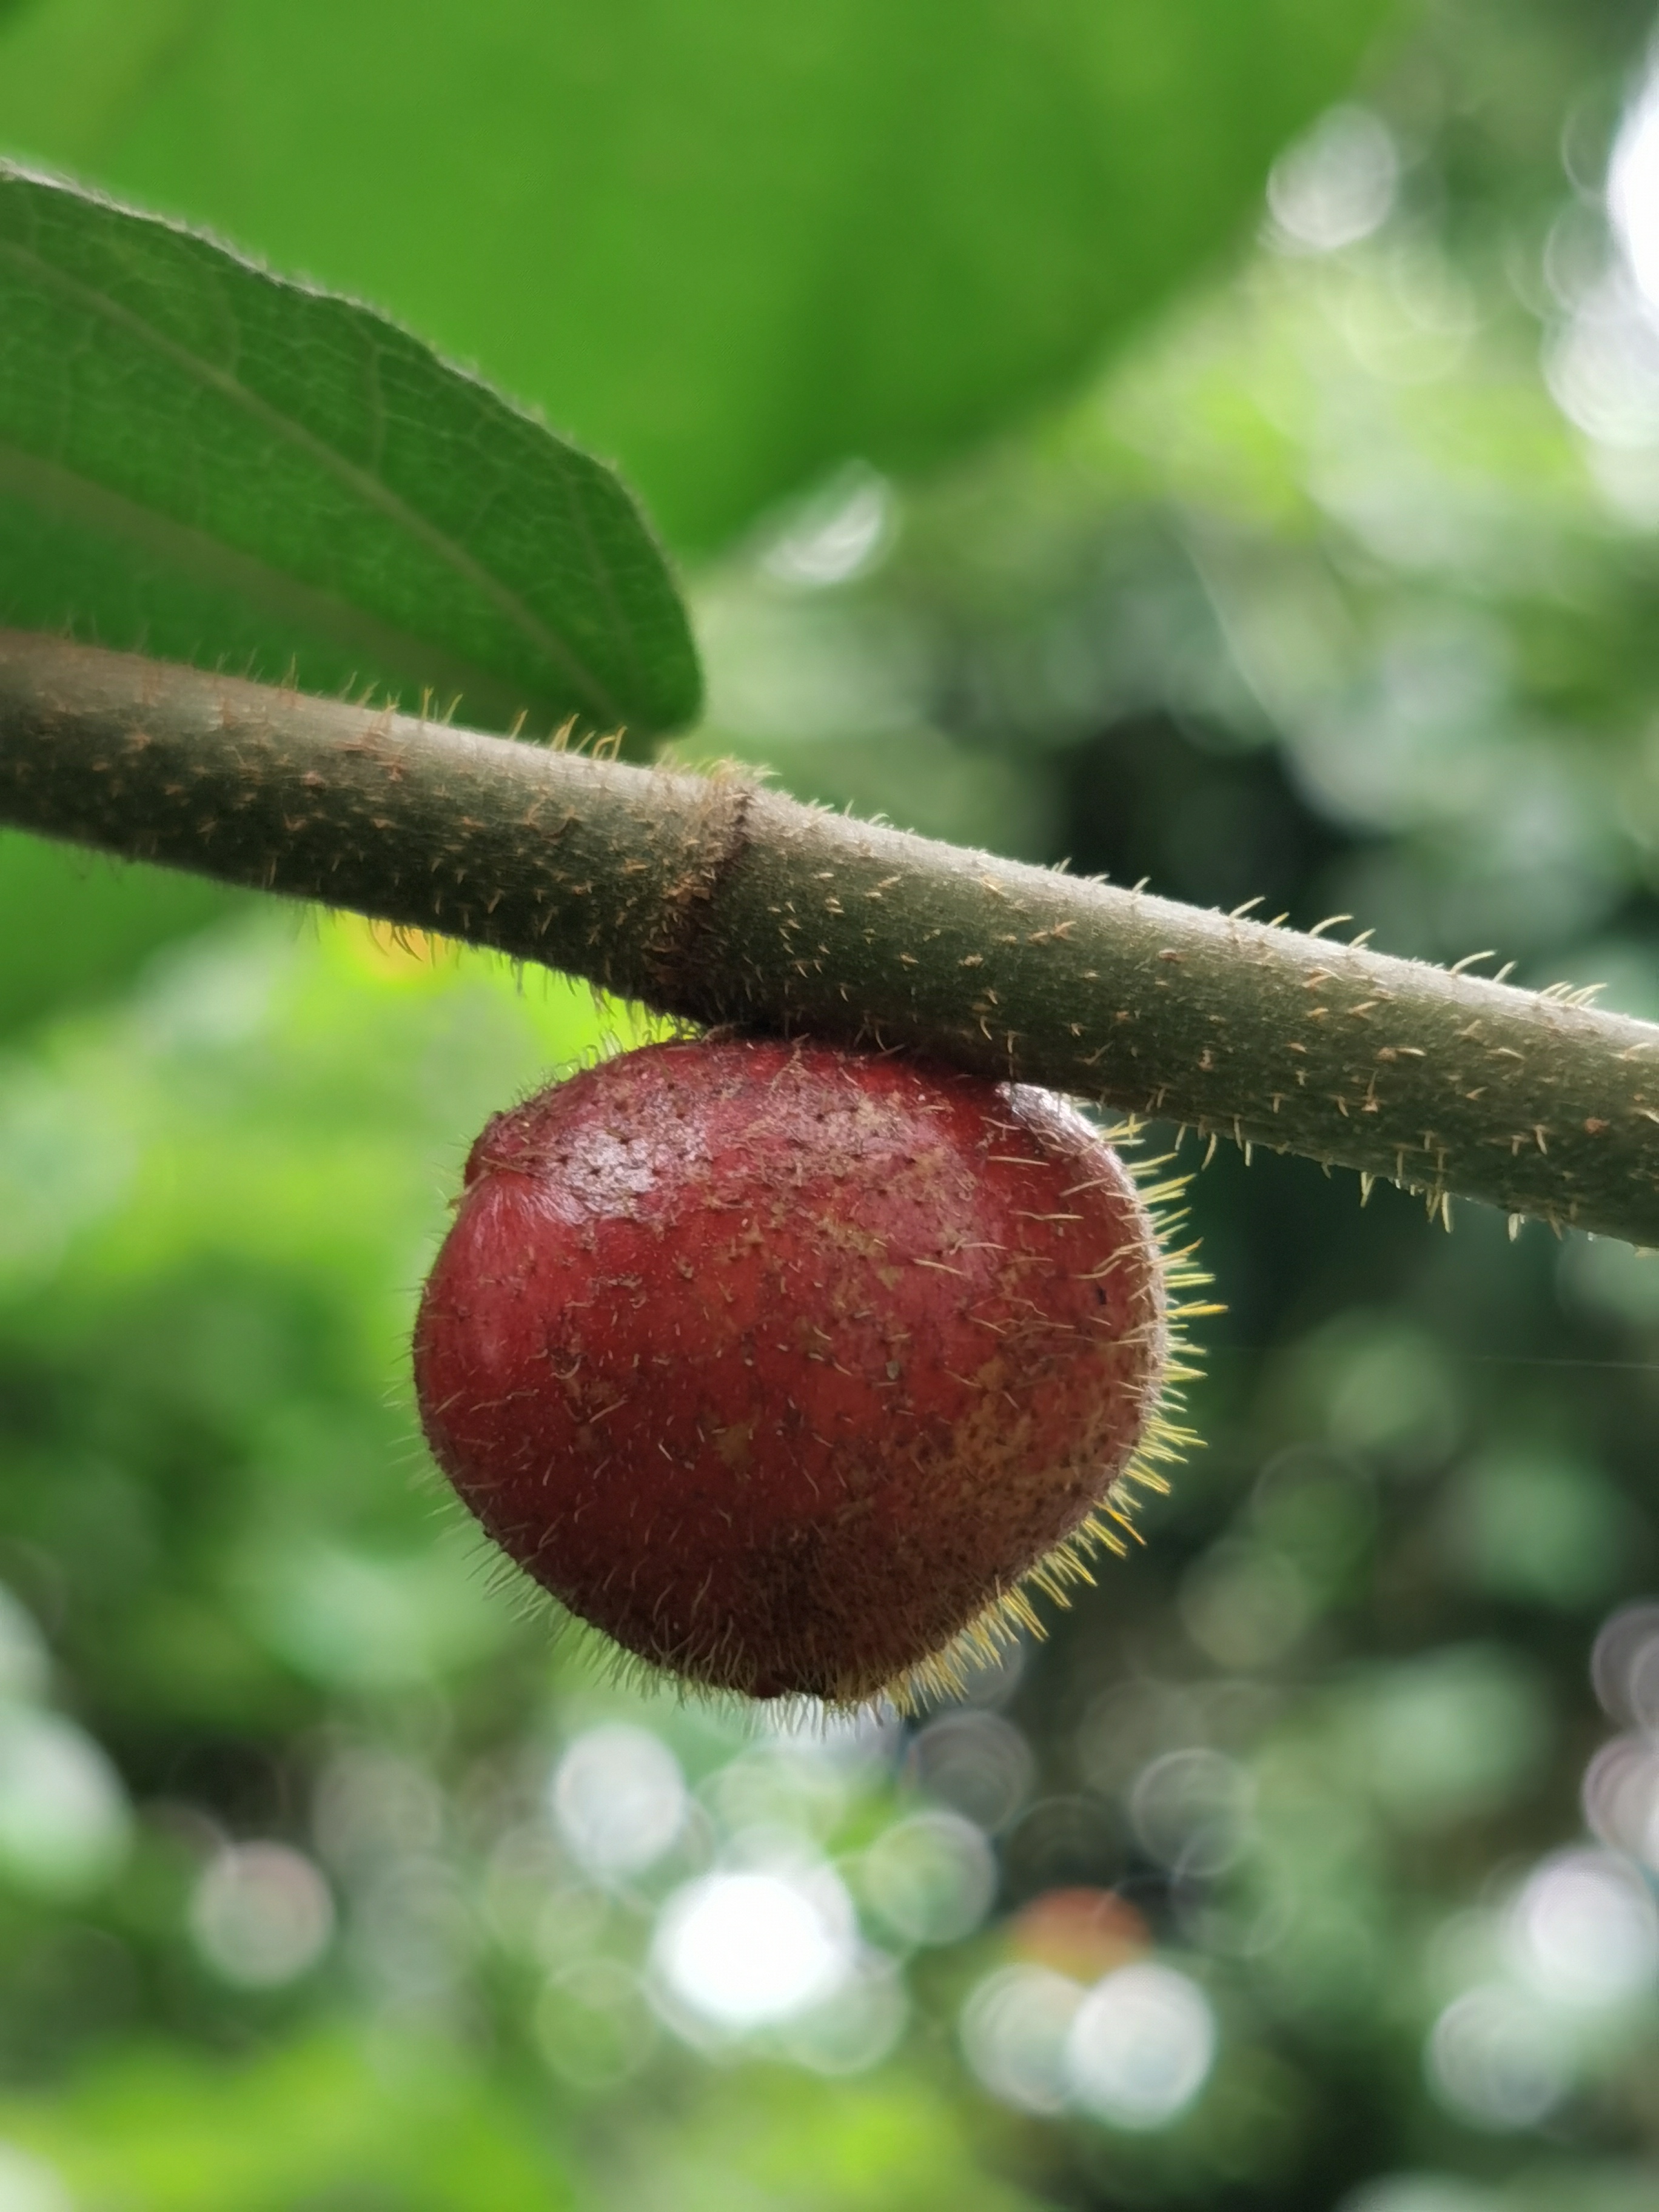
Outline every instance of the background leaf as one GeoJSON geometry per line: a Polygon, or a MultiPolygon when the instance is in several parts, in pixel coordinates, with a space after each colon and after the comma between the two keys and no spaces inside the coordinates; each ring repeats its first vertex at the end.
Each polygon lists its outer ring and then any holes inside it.
{"type": "Polygon", "coordinates": [[[525,711],[538,722],[662,727],[687,718],[698,696],[695,656],[673,583],[635,507],[612,475],[374,313],[267,275],[207,240],[61,186],[0,168],[0,620],[27,627],[61,627],[172,658],[244,661],[317,690],[353,681],[461,696],[468,718],[501,726],[525,711]]]}
{"type": "Polygon", "coordinates": [[[390,21],[376,0],[35,0],[0,33],[0,142],[216,226],[273,258],[385,304],[628,469],[675,543],[705,546],[846,453],[900,468],[928,465],[1057,390],[1249,221],[1273,153],[1349,79],[1386,0],[851,0],[782,10],[761,0],[493,0],[487,9],[406,0],[390,21]]]}

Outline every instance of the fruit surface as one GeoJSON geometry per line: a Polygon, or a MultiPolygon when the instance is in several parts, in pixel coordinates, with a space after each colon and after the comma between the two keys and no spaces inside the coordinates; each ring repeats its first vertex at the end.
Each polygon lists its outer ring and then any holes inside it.
{"type": "Polygon", "coordinates": [[[607,1060],[491,1121],[471,1150],[456,1218],[427,1285],[415,1334],[416,1381],[428,1441],[465,1503],[507,1553],[568,1607],[645,1661],[710,1687],[849,1702],[937,1680],[966,1632],[981,1641],[1029,1571],[1052,1585],[1083,1571],[1066,1540],[1096,1535],[1155,1413],[1169,1344],[1160,1249],[1127,1170],[1086,1121],[1046,1095],[903,1060],[810,1043],[737,1039],[653,1046],[607,1060]]]}

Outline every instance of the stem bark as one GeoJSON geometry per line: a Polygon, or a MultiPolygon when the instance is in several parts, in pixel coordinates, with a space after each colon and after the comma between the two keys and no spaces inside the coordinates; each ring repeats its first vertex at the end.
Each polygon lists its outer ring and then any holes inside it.
{"type": "Polygon", "coordinates": [[[520,744],[30,634],[0,632],[0,820],[43,834],[449,936],[583,975],[614,993],[698,1023],[761,1025],[930,1054],[996,1078],[1026,1081],[1384,1178],[1426,1194],[1432,1212],[1462,1194],[1522,1214],[1659,1247],[1659,1027],[1465,975],[1007,861],[817,811],[734,777],[684,775],[520,744]]]}

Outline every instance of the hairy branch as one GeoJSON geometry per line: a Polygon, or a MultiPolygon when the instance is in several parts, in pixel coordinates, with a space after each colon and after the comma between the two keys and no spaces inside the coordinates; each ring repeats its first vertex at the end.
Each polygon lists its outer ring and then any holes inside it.
{"type": "Polygon", "coordinates": [[[737,780],[673,775],[537,748],[31,635],[0,632],[0,819],[35,831],[452,936],[586,976],[614,992],[696,1021],[758,1024],[899,1046],[1389,1179],[1440,1198],[1462,1194],[1521,1213],[1659,1246],[1659,1028],[1472,977],[1006,861],[816,811],[737,780]]]}

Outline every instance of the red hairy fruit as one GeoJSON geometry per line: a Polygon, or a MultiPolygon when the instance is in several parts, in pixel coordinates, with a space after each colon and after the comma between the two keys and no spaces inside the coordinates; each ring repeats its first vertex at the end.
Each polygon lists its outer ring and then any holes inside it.
{"type": "Polygon", "coordinates": [[[908,1060],[811,1043],[744,1040],[660,1044],[610,1059],[492,1120],[472,1148],[456,1218],[428,1279],[414,1335],[421,1416],[434,1455],[492,1538],[564,1605],[643,1661],[710,1688],[848,1702],[948,1684],[964,1657],[1032,1614],[1023,1579],[1058,1592],[1122,1516],[1127,1489],[1169,1445],[1157,1415],[1170,1350],[1163,1258],[1153,1222],[1121,1160],[1087,1121],[1047,1095],[908,1060]]]}

